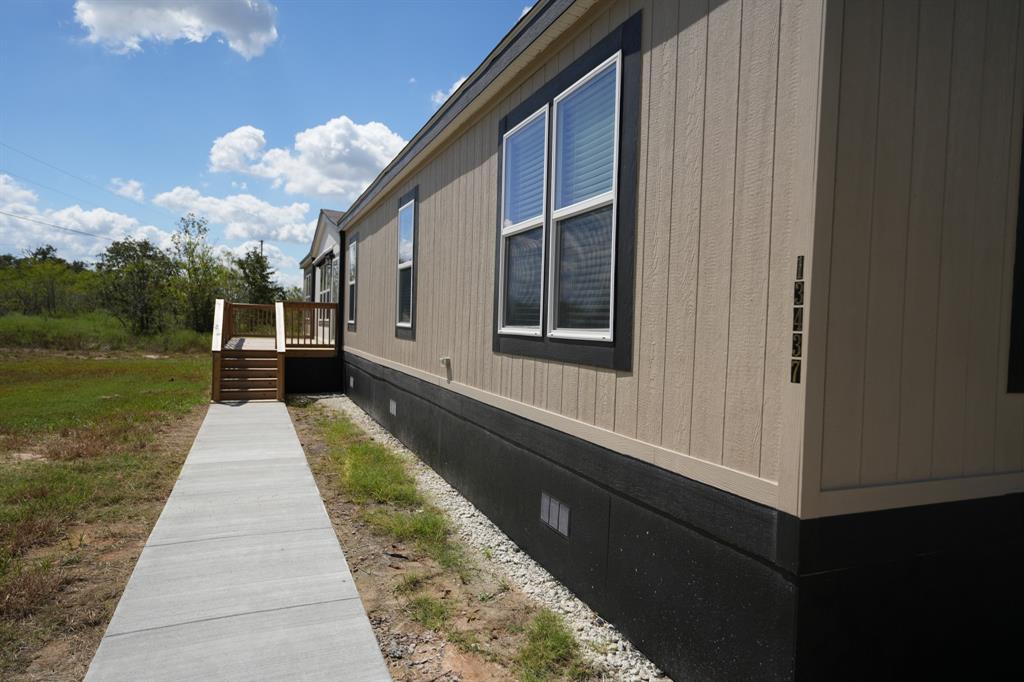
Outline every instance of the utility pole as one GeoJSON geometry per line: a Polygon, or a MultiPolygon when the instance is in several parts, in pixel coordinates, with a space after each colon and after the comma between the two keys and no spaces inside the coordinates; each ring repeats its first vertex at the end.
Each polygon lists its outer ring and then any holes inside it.
{"type": "Polygon", "coordinates": [[[261,239],[260,242],[260,255],[263,256],[263,252],[264,240],[261,239]]]}

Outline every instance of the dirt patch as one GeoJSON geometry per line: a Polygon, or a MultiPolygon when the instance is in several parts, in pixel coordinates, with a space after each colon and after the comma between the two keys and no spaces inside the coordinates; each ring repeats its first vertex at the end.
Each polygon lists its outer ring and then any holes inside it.
{"type": "Polygon", "coordinates": [[[524,594],[509,586],[502,578],[477,564],[463,574],[445,569],[414,546],[393,542],[376,532],[365,520],[365,511],[340,491],[336,471],[331,468],[319,424],[325,413],[317,407],[293,407],[289,410],[327,509],[345,553],[362,600],[393,678],[398,681],[427,682],[447,680],[518,680],[514,658],[525,642],[525,627],[539,608],[524,594]]]}
{"type": "Polygon", "coordinates": [[[164,420],[154,425],[155,439],[147,445],[150,452],[161,459],[159,493],[119,515],[116,520],[104,519],[61,528],[58,540],[32,548],[25,556],[25,565],[43,567],[35,583],[27,581],[26,589],[48,590],[48,595],[26,595],[26,603],[34,603],[33,608],[13,619],[9,610],[0,626],[8,622],[20,632],[32,634],[16,640],[20,651],[12,652],[19,661],[29,661],[27,667],[19,666],[8,670],[6,680],[81,680],[85,673],[148,536],[160,512],[206,412],[207,406],[202,404],[183,417],[164,420]]]}

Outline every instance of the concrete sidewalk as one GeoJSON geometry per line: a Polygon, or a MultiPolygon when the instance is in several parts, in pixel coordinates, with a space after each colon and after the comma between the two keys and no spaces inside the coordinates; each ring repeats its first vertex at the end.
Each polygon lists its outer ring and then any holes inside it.
{"type": "Polygon", "coordinates": [[[277,401],[211,405],[173,491],[141,555],[85,678],[89,682],[112,680],[391,680],[285,406],[277,401]]]}

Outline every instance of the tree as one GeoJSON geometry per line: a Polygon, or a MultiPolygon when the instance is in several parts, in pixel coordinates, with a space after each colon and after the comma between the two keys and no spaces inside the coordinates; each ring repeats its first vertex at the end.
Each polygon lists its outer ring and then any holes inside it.
{"type": "Polygon", "coordinates": [[[190,213],[178,220],[178,229],[172,236],[172,245],[171,253],[178,270],[178,284],[176,290],[186,326],[198,332],[210,331],[213,325],[214,305],[223,284],[224,268],[215,255],[212,246],[207,242],[208,220],[190,213]]]}
{"type": "Polygon", "coordinates": [[[177,273],[176,265],[169,256],[147,240],[126,239],[112,243],[100,257],[97,268],[102,276],[101,292],[104,306],[135,334],[150,334],[164,329],[173,313],[173,285],[177,273]]]}
{"type": "Polygon", "coordinates": [[[284,291],[274,280],[274,273],[267,258],[255,248],[251,248],[243,257],[234,259],[241,276],[241,282],[245,300],[250,303],[271,303],[284,298],[284,291]]]}

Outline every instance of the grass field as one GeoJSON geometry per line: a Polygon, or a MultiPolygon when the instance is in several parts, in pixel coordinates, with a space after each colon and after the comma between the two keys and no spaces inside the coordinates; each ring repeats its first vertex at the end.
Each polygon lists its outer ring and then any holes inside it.
{"type": "Polygon", "coordinates": [[[145,539],[172,486],[198,424],[197,408],[208,400],[210,359],[205,355],[187,355],[156,359],[137,357],[72,357],[13,351],[0,366],[0,679],[15,679],[23,675],[51,679],[80,679],[145,539]]]}
{"type": "Polygon", "coordinates": [[[69,317],[30,316],[14,313],[0,316],[0,347],[57,349],[64,350],[140,350],[164,353],[207,352],[210,347],[210,335],[182,329],[168,331],[150,336],[135,336],[110,314],[102,311],[69,317]]]}

